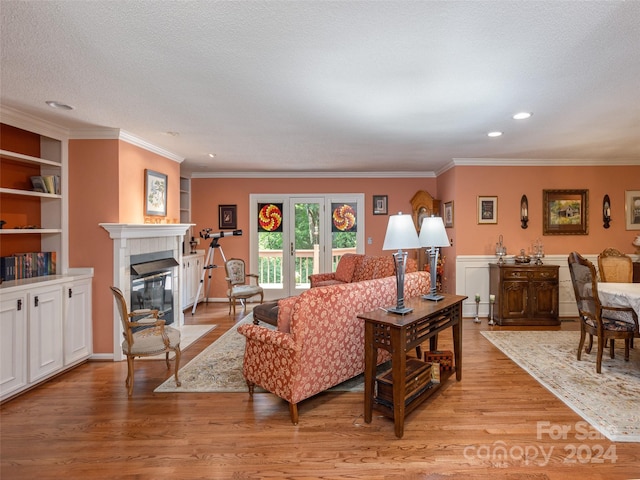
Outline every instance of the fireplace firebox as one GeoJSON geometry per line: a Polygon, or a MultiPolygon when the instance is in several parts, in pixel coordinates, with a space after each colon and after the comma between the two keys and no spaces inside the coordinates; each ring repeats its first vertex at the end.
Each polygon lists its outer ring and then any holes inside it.
{"type": "MultiPolygon", "coordinates": [[[[131,296],[130,300],[131,310],[148,309],[159,310],[160,314],[166,325],[174,323],[173,300],[174,272],[179,263],[174,259],[172,251],[163,251],[131,256],[130,274],[131,280],[131,296]]],[[[133,322],[144,317],[144,315],[132,318],[133,322]]]]}

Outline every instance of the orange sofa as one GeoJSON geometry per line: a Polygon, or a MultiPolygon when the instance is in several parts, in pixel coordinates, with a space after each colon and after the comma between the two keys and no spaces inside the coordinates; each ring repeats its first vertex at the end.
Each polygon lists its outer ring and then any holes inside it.
{"type": "MultiPolygon", "coordinates": [[[[391,276],[395,276],[395,264],[393,255],[379,256],[375,256],[360,254],[353,254],[349,253],[342,256],[339,261],[335,272],[316,274],[309,275],[310,287],[314,287],[356,282],[386,277],[391,276]]],[[[407,259],[406,273],[417,272],[417,263],[415,259],[407,259]]]]}
{"type": "MultiPolygon", "coordinates": [[[[294,424],[298,423],[298,403],[364,372],[364,323],[356,315],[381,307],[396,306],[397,296],[395,275],[383,278],[309,289],[298,296],[283,299],[278,302],[278,326],[276,330],[253,324],[241,325],[237,330],[247,338],[242,371],[252,395],[255,384],[289,402],[291,419],[294,424]]],[[[414,297],[428,293],[430,285],[429,276],[425,271],[406,274],[404,292],[406,298],[414,297]]],[[[380,349],[377,361],[381,363],[389,358],[388,353],[380,349]]]]}

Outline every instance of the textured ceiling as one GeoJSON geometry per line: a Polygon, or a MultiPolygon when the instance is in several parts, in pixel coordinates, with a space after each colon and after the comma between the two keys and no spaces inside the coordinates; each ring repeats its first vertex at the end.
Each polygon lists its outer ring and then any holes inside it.
{"type": "Polygon", "coordinates": [[[455,159],[581,160],[640,163],[640,1],[367,1],[236,1],[1,1],[1,104],[68,127],[72,132],[100,128],[118,128],[185,159],[184,170],[198,172],[439,172],[455,159]],[[75,106],[73,111],[52,110],[44,101],[56,100],[75,106]],[[534,112],[530,120],[514,121],[510,115],[521,110],[534,112]],[[485,135],[489,130],[502,130],[505,135],[492,139],[485,135]]]}

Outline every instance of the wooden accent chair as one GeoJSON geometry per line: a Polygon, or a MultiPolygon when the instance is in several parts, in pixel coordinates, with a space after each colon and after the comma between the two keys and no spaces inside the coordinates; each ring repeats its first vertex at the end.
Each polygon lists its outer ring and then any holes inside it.
{"type": "Polygon", "coordinates": [[[576,252],[572,252],[568,258],[568,263],[581,323],[581,335],[576,358],[581,361],[581,355],[587,332],[589,336],[589,342],[584,352],[590,353],[593,345],[593,336],[598,337],[598,347],[596,363],[596,373],[601,373],[602,358],[605,345],[610,341],[610,357],[614,359],[614,339],[625,339],[625,361],[629,361],[629,351],[634,334],[638,329],[638,319],[636,313],[631,308],[607,306],[603,306],[600,302],[597,289],[596,272],[594,264],[576,252]]]}
{"type": "Polygon", "coordinates": [[[229,314],[233,311],[234,316],[236,312],[236,302],[239,298],[244,306],[244,300],[260,295],[260,304],[262,304],[264,294],[263,289],[259,284],[259,278],[257,274],[246,273],[245,268],[245,263],[242,259],[232,258],[225,262],[226,280],[228,284],[227,295],[229,299],[229,314]]]}
{"type": "Polygon", "coordinates": [[[121,291],[115,287],[110,287],[116,301],[122,322],[124,339],[121,345],[123,353],[127,357],[128,371],[126,382],[129,396],[132,396],[134,380],[134,358],[157,355],[161,353],[165,353],[167,369],[170,369],[169,354],[172,350],[175,354],[175,379],[177,387],[181,385],[178,376],[181,352],[180,347],[181,332],[174,328],[165,326],[165,321],[159,318],[159,311],[147,309],[128,311],[125,299],[121,291]],[[131,321],[131,318],[146,314],[147,316],[136,321],[131,321]]]}
{"type": "Polygon", "coordinates": [[[600,280],[604,282],[631,283],[633,280],[633,260],[627,255],[622,253],[616,249],[612,248],[608,248],[598,255],[598,264],[600,276],[600,280]]]}

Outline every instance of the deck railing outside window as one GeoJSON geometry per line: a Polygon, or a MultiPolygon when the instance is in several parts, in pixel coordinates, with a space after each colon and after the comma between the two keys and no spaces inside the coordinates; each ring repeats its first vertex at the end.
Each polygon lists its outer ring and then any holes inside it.
{"type": "MultiPolygon", "coordinates": [[[[281,285],[283,277],[282,266],[282,250],[259,250],[259,281],[262,286],[275,285],[281,285]]],[[[318,273],[318,267],[319,263],[317,250],[309,249],[307,250],[296,250],[296,263],[295,268],[296,284],[309,284],[308,277],[314,273],[318,273]]],[[[332,262],[332,271],[335,271],[340,258],[346,253],[356,253],[355,247],[349,248],[333,249],[332,262]]]]}

